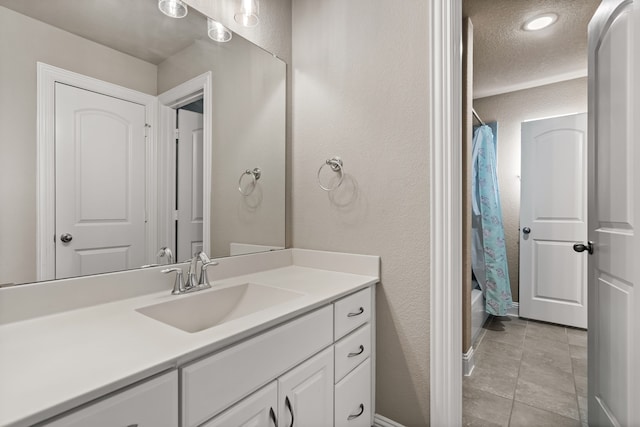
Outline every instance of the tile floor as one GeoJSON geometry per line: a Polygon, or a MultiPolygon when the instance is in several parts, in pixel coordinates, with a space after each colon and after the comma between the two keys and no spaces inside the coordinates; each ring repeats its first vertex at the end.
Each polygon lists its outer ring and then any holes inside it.
{"type": "Polygon", "coordinates": [[[463,425],[468,426],[587,426],[587,331],[511,317],[495,317],[487,321],[475,353],[476,366],[471,375],[463,379],[463,425]]]}

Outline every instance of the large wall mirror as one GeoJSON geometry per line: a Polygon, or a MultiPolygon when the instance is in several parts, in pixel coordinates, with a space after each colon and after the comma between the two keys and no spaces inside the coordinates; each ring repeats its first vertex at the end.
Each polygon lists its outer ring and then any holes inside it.
{"type": "Polygon", "coordinates": [[[169,250],[173,261],[184,261],[203,248],[212,258],[283,248],[285,244],[285,157],[286,63],[237,35],[224,44],[208,38],[208,18],[190,7],[187,16],[176,20],[160,13],[157,0],[0,0],[0,286],[107,272],[169,262],[169,250]]]}

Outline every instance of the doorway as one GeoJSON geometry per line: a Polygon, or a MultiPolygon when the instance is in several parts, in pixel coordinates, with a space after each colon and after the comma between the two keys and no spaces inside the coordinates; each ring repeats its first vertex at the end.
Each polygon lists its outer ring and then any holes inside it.
{"type": "MultiPolygon", "coordinates": [[[[586,23],[585,25],[582,46],[585,47],[583,71],[579,73],[566,73],[555,82],[547,77],[537,76],[530,82],[514,84],[506,79],[503,74],[494,73],[490,76],[493,80],[493,87],[485,87],[481,99],[473,99],[473,105],[481,118],[486,122],[497,120],[499,129],[498,164],[506,165],[499,174],[501,194],[513,195],[514,202],[502,202],[503,210],[512,211],[505,213],[505,224],[507,239],[507,245],[511,247],[510,255],[511,261],[509,267],[514,297],[518,300],[518,245],[520,239],[519,227],[520,181],[522,173],[520,169],[520,125],[522,121],[543,117],[581,112],[586,110],[586,23]],[[570,105],[574,99],[561,96],[567,92],[559,89],[563,82],[578,81],[580,88],[580,107],[574,109],[570,105]],[[504,93],[495,92],[496,84],[504,84],[504,93]],[[531,111],[521,115],[519,111],[532,106],[531,111]],[[512,116],[508,121],[501,114],[512,116]],[[547,112],[540,105],[546,103],[547,112]],[[511,167],[510,159],[514,159],[514,167],[511,167]],[[549,107],[556,110],[549,112],[549,107]],[[546,92],[539,88],[547,88],[546,92]],[[515,268],[511,268],[515,262],[515,268]]],[[[531,330],[530,335],[535,335],[535,331],[526,324],[511,328],[516,322],[506,317],[502,322],[493,323],[491,332],[511,332],[518,337],[509,337],[519,342],[525,342],[526,330],[531,330]]],[[[493,18],[509,15],[517,5],[512,2],[477,2],[484,9],[491,9],[494,3],[500,3],[495,7],[503,7],[509,13],[498,13],[488,14],[493,18]]],[[[507,31],[502,31],[506,34],[524,33],[522,29],[523,22],[519,22],[507,31]]],[[[574,397],[574,406],[571,415],[576,421],[580,422],[576,399],[574,397]]],[[[501,43],[505,40],[493,40],[493,50],[503,51],[501,43]]],[[[534,4],[529,4],[525,15],[534,15],[542,12],[533,10],[534,4]]],[[[474,21],[472,17],[474,32],[483,25],[482,20],[474,21]]],[[[513,386],[512,395],[517,395],[518,378],[511,382],[513,386]]],[[[570,361],[563,366],[571,371],[571,354],[567,353],[565,359],[570,361]]],[[[563,330],[565,340],[563,345],[568,346],[568,332],[563,330]]],[[[523,66],[512,58],[516,69],[523,66]]],[[[475,0],[464,0],[463,8],[475,0]]],[[[526,44],[520,46],[520,50],[527,51],[526,44]]],[[[548,40],[550,35],[537,37],[548,40]]],[[[486,58],[480,58],[480,62],[487,62],[486,58]]],[[[532,71],[536,71],[535,67],[528,66],[532,71]]],[[[501,64],[507,68],[510,63],[501,64]]],[[[578,255],[571,252],[568,256],[578,255]]],[[[585,16],[587,23],[590,16],[585,16]]]]}
{"type": "MultiPolygon", "coordinates": [[[[159,149],[160,167],[157,181],[159,210],[159,247],[166,247],[176,254],[176,261],[183,261],[190,258],[195,251],[201,250],[210,254],[211,230],[210,218],[211,206],[212,119],[212,72],[207,72],[175,87],[158,96],[159,106],[159,149]]],[[[156,262],[164,262],[161,258],[156,262]]]]}
{"type": "Polygon", "coordinates": [[[203,192],[202,188],[203,178],[203,103],[201,98],[176,110],[177,133],[176,138],[176,178],[176,222],[175,227],[176,251],[175,255],[177,259],[187,259],[203,249],[203,192]]]}

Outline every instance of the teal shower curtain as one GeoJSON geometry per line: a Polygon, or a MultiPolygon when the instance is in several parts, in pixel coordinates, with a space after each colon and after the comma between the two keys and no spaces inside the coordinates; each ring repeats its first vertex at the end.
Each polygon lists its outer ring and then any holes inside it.
{"type": "Polygon", "coordinates": [[[472,146],[472,267],[475,277],[485,296],[485,310],[491,315],[504,316],[512,305],[512,299],[508,271],[504,231],[497,177],[497,166],[496,143],[492,129],[489,125],[482,125],[475,130],[472,146]]]}

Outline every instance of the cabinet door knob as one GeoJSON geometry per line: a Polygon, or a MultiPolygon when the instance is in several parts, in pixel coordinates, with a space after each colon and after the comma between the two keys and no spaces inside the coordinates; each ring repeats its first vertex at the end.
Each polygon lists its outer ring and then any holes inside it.
{"type": "Polygon", "coordinates": [[[353,415],[349,415],[347,419],[349,421],[357,418],[363,414],[364,412],[364,406],[365,405],[361,404],[359,406],[359,413],[353,415]]]}
{"type": "Polygon", "coordinates": [[[358,316],[364,313],[364,308],[362,307],[360,307],[358,311],[359,312],[351,312],[347,314],[347,317],[353,317],[358,316]]]}

